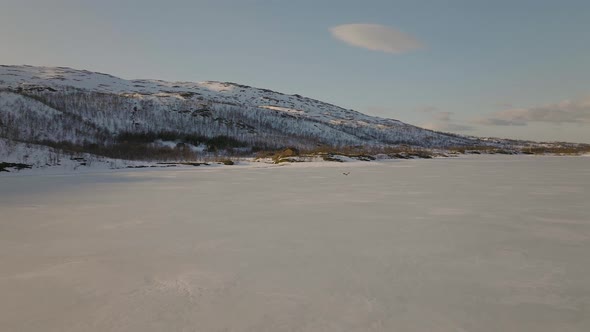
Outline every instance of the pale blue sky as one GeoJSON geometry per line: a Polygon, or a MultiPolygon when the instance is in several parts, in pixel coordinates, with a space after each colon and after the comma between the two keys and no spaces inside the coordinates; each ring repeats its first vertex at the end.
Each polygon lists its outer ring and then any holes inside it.
{"type": "MultiPolygon", "coordinates": [[[[127,78],[149,78],[190,81],[215,80],[236,82],[288,93],[297,93],[370,114],[394,118],[414,124],[466,134],[549,140],[590,141],[590,0],[505,0],[407,1],[385,0],[366,1],[174,0],[165,1],[143,0],[0,0],[0,63],[63,66],[100,71],[127,78]],[[396,54],[354,46],[336,38],[330,30],[335,27],[354,23],[379,25],[388,31],[401,32],[421,46],[396,54]]],[[[387,49],[398,49],[400,41],[387,36],[358,35],[355,27],[343,32],[345,37],[379,44],[387,49]]]]}

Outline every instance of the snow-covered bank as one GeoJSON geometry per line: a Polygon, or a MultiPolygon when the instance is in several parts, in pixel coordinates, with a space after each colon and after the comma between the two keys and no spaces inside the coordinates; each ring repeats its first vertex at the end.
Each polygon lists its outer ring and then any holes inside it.
{"type": "Polygon", "coordinates": [[[141,164],[133,161],[112,159],[84,153],[66,153],[60,150],[40,145],[16,142],[0,138],[0,163],[11,163],[27,165],[31,167],[20,170],[9,167],[0,173],[2,175],[9,173],[43,173],[48,174],[80,171],[118,169],[141,164]]]}
{"type": "Polygon", "coordinates": [[[543,154],[539,155],[521,154],[507,155],[503,153],[471,151],[466,153],[459,153],[440,150],[420,150],[412,152],[402,152],[391,154],[376,154],[372,155],[327,153],[311,154],[284,155],[280,152],[271,157],[242,157],[238,158],[214,157],[199,161],[172,161],[168,162],[148,161],[135,161],[115,159],[84,153],[71,153],[40,145],[10,141],[0,138],[0,176],[67,174],[106,172],[137,171],[141,169],[169,169],[182,170],[219,168],[247,168],[262,169],[282,167],[301,168],[315,168],[320,167],[339,168],[343,169],[405,161],[456,158],[460,159],[487,158],[493,158],[497,156],[505,156],[509,158],[536,158],[545,156],[564,157],[580,157],[576,155],[543,154]]]}
{"type": "MultiPolygon", "coordinates": [[[[11,141],[0,138],[0,176],[15,175],[52,174],[68,174],[102,172],[142,169],[146,168],[155,169],[164,168],[168,169],[172,168],[217,167],[222,166],[224,161],[211,160],[199,162],[188,162],[182,161],[174,162],[140,161],[125,160],[109,158],[86,153],[72,153],[41,145],[11,141]]],[[[245,158],[240,161],[236,161],[236,166],[257,165],[252,158],[245,158]]]]}
{"type": "MultiPolygon", "coordinates": [[[[261,158],[251,157],[246,157],[230,159],[222,157],[211,157],[203,161],[179,161],[175,162],[137,161],[124,160],[108,158],[87,153],[72,153],[41,145],[18,142],[0,138],[0,175],[13,175],[85,173],[109,171],[127,169],[158,168],[176,168],[181,169],[199,167],[203,168],[218,167],[225,163],[235,167],[267,168],[291,165],[299,167],[341,167],[340,163],[345,163],[352,167],[359,163],[399,159],[420,159],[420,155],[402,154],[396,157],[384,155],[369,156],[363,155],[354,156],[335,154],[281,156],[280,152],[276,157],[261,158]]],[[[177,142],[156,142],[156,144],[173,146],[177,142]]],[[[447,156],[439,153],[434,157],[447,156]]]]}

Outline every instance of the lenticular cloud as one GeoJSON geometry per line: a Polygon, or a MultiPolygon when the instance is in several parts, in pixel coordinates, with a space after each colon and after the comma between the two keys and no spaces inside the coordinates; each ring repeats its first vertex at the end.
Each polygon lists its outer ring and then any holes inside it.
{"type": "Polygon", "coordinates": [[[421,43],[413,37],[393,28],[381,25],[373,24],[346,24],[334,27],[330,29],[333,36],[338,39],[350,45],[375,51],[379,51],[394,54],[406,53],[423,47],[421,43]]]}

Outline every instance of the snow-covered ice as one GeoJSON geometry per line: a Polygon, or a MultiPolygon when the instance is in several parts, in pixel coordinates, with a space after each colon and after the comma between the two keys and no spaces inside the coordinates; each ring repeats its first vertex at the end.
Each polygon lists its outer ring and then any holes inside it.
{"type": "Polygon", "coordinates": [[[448,331],[590,331],[590,159],[578,157],[500,156],[476,156],[465,158],[337,164],[313,163],[278,166],[267,165],[209,168],[125,170],[99,173],[0,177],[0,331],[448,331]]]}

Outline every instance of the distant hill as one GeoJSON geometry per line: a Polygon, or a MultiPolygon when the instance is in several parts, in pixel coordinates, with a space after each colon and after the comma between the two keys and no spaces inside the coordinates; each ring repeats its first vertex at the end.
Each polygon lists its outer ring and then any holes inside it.
{"type": "Polygon", "coordinates": [[[287,95],[275,91],[226,82],[169,82],[157,80],[125,80],[111,75],[62,67],[0,66],[0,137],[12,141],[29,143],[80,152],[87,152],[122,159],[156,159],[160,157],[190,159],[199,154],[216,153],[252,153],[256,151],[289,147],[308,149],[320,147],[366,147],[405,146],[427,148],[440,148],[489,145],[502,146],[523,143],[518,141],[482,139],[432,131],[414,126],[396,120],[371,116],[298,95],[287,95]],[[171,147],[175,154],[169,155],[171,147]]]}

